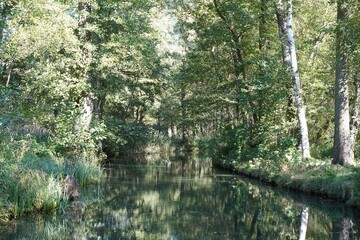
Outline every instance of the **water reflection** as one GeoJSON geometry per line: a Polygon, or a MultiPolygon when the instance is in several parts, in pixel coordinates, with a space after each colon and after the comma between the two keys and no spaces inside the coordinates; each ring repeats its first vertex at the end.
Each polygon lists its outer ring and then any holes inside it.
{"type": "Polygon", "coordinates": [[[169,161],[159,166],[125,165],[120,161],[107,165],[108,178],[101,186],[87,188],[82,191],[82,203],[77,203],[72,209],[62,216],[33,219],[25,219],[18,222],[12,231],[6,231],[1,235],[0,239],[272,239],[299,239],[306,235],[306,239],[359,239],[359,219],[358,211],[344,206],[337,202],[280,190],[224,172],[212,169],[210,160],[189,159],[183,158],[176,161],[169,161]],[[305,228],[305,232],[300,231],[305,228]]]}

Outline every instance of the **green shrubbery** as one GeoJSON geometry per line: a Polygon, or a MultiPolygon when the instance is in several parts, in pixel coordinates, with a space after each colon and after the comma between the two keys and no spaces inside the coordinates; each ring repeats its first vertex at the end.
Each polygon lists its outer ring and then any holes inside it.
{"type": "Polygon", "coordinates": [[[287,151],[283,150],[282,153],[273,154],[274,158],[253,158],[246,161],[241,161],[234,159],[215,159],[214,163],[219,166],[232,170],[238,173],[283,187],[330,197],[343,200],[351,205],[360,206],[360,171],[355,167],[350,168],[331,164],[330,160],[309,159],[305,161],[295,154],[293,149],[288,149],[287,151]]]}
{"type": "Polygon", "coordinates": [[[99,166],[99,157],[95,155],[95,150],[91,151],[88,149],[80,154],[69,158],[70,152],[67,153],[67,158],[63,157],[65,153],[52,151],[56,142],[39,142],[34,138],[29,135],[22,135],[15,132],[11,133],[7,132],[7,135],[3,134],[0,149],[0,219],[4,220],[18,217],[27,212],[39,211],[46,212],[50,212],[58,210],[63,210],[67,205],[67,199],[62,192],[62,182],[65,174],[73,175],[81,186],[82,185],[99,182],[102,175],[102,170],[99,166]]]}
{"type": "Polygon", "coordinates": [[[280,138],[273,141],[275,137],[264,136],[263,140],[255,146],[251,147],[246,145],[246,137],[240,129],[227,129],[220,138],[211,144],[219,146],[213,153],[213,161],[215,165],[232,170],[238,173],[283,187],[326,196],[343,200],[352,205],[360,206],[360,172],[358,167],[346,167],[331,164],[330,156],[329,152],[331,148],[327,142],[313,149],[315,151],[313,155],[319,158],[302,159],[301,152],[296,144],[297,140],[293,138],[285,137],[280,138]],[[321,160],[320,157],[326,157],[321,160]]]}

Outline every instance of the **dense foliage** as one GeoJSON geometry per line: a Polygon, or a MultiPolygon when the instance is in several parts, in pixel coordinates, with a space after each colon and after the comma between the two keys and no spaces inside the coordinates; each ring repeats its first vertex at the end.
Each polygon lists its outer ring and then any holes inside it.
{"type": "MultiPolygon", "coordinates": [[[[195,3],[170,3],[169,7],[177,18],[177,29],[185,53],[181,58],[183,63],[178,71],[175,83],[180,85],[174,90],[184,92],[176,94],[183,114],[178,110],[177,114],[182,121],[178,126],[185,129],[192,141],[204,135],[212,139],[219,157],[239,161],[253,159],[279,159],[301,157],[302,136],[297,115],[293,77],[286,62],[285,46],[280,31],[277,4],[283,4],[282,18],[287,18],[289,1],[226,1],[214,0],[195,3]]],[[[343,25],[337,14],[337,7],[347,1],[332,2],[326,1],[294,1],[293,6],[293,21],[292,26],[296,43],[298,72],[300,73],[303,105],[306,109],[306,119],[308,123],[309,135],[312,156],[319,159],[332,158],[335,118],[334,109],[335,71],[339,66],[336,56],[347,50],[349,55],[348,63],[341,72],[345,72],[348,77],[350,116],[350,131],[355,134],[353,147],[356,155],[357,149],[356,139],[358,115],[357,63],[358,39],[356,20],[358,20],[357,3],[350,1],[350,11],[349,24],[343,25]],[[346,50],[336,47],[340,41],[338,31],[346,31],[346,50]]]]}
{"type": "MultiPolygon", "coordinates": [[[[93,174],[103,155],[116,156],[130,149],[144,150],[150,146],[164,151],[171,144],[186,151],[211,149],[214,157],[224,164],[264,160],[281,165],[286,161],[302,159],[303,138],[304,134],[298,116],[303,106],[306,112],[312,158],[332,159],[332,150],[347,141],[352,143],[347,147],[358,156],[358,148],[356,142],[360,98],[359,51],[359,3],[353,0],[285,1],[215,0],[179,1],[133,0],[129,1],[103,0],[5,0],[0,3],[0,162],[0,175],[11,177],[14,172],[27,174],[28,162],[39,161],[44,165],[55,160],[57,171],[44,171],[44,179],[62,179],[56,175],[83,162],[93,174]],[[296,42],[298,71],[285,59],[289,54],[284,36],[285,18],[288,29],[293,29],[296,42]],[[347,86],[349,94],[344,97],[343,102],[350,102],[350,110],[342,104],[334,115],[335,91],[341,93],[341,89],[334,86],[335,78],[347,86]],[[338,122],[345,123],[346,136],[339,134],[338,122]],[[290,68],[301,77],[301,82],[292,75],[290,68]]],[[[353,166],[353,159],[345,160],[340,157],[333,162],[353,166]]],[[[4,193],[0,198],[0,203],[13,201],[4,193]]],[[[0,193],[9,190],[0,186],[0,193]]]]}

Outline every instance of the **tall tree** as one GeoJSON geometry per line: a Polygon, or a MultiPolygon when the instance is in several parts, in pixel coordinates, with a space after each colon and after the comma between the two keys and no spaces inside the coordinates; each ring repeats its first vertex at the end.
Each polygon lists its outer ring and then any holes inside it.
{"type": "Polygon", "coordinates": [[[301,85],[300,77],[298,69],[297,56],[296,52],[295,39],[293,32],[293,23],[292,19],[293,13],[292,15],[293,9],[292,0],[287,0],[287,23],[286,25],[288,37],[288,41],[290,53],[291,61],[292,76],[294,83],[294,91],[295,103],[297,111],[298,119],[300,127],[301,140],[302,152],[304,158],[311,158],[310,151],[310,147],[308,135],[308,130],[306,118],[305,109],[303,105],[301,85]]]}
{"type": "Polygon", "coordinates": [[[350,10],[350,5],[349,0],[337,0],[337,17],[336,40],[336,69],[335,92],[335,120],[334,143],[334,154],[332,164],[350,165],[354,165],[354,153],[351,142],[350,122],[349,103],[349,89],[348,85],[349,79],[349,39],[348,30],[350,10]]]}
{"type": "Polygon", "coordinates": [[[285,64],[291,71],[291,75],[293,80],[294,92],[295,107],[296,107],[300,130],[302,151],[303,158],[310,158],[310,147],[308,134],[308,130],[306,118],[305,109],[303,105],[301,84],[298,66],[296,50],[295,39],[293,32],[293,7],[292,0],[287,0],[286,17],[286,25],[284,21],[282,0],[275,1],[276,12],[278,23],[279,33],[283,51],[283,60],[285,64]],[[284,30],[284,24],[287,27],[284,30]],[[286,41],[284,40],[286,35],[286,41]]]}

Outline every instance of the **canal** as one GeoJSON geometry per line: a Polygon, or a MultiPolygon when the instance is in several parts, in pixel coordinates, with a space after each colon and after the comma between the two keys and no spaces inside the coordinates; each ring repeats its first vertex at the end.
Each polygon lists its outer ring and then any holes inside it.
{"type": "Polygon", "coordinates": [[[113,161],[105,166],[107,177],[101,185],[88,187],[81,190],[81,198],[61,213],[48,216],[27,216],[16,221],[9,226],[0,229],[0,239],[155,239],[264,239],[298,239],[302,211],[308,208],[308,220],[306,224],[306,239],[360,239],[359,227],[360,221],[359,210],[347,207],[339,202],[315,196],[306,195],[276,188],[224,171],[212,168],[211,161],[207,159],[185,158],[166,159],[155,164],[135,163],[128,158],[113,161]]]}

